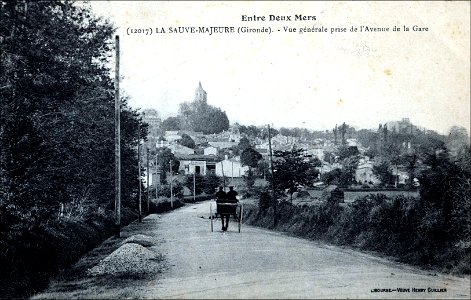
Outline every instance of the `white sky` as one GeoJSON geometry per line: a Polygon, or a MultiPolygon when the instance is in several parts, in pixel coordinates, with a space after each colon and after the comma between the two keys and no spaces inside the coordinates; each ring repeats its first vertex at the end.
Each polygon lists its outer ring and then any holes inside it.
{"type": "Polygon", "coordinates": [[[208,94],[208,103],[226,111],[230,121],[250,125],[272,124],[276,127],[304,127],[317,130],[330,129],[343,122],[359,128],[377,128],[378,124],[407,117],[415,124],[444,133],[454,124],[470,129],[470,2],[359,2],[239,2],[117,2],[102,1],[90,3],[96,14],[109,18],[117,27],[121,45],[121,68],[123,93],[131,96],[130,105],[135,108],[155,108],[163,118],[177,114],[179,103],[192,100],[199,80],[208,94]],[[273,34],[176,34],[126,35],[127,28],[172,27],[177,26],[226,26],[271,27],[273,34]],[[282,26],[297,27],[349,27],[361,25],[377,27],[410,26],[429,27],[429,32],[311,33],[285,33],[282,26]],[[274,15],[316,15],[317,21],[296,22],[241,22],[242,14],[263,16],[274,15]]]}

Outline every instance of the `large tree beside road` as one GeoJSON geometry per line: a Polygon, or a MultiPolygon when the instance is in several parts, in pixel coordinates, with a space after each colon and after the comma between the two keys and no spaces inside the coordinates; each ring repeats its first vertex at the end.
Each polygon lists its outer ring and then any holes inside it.
{"type": "MultiPolygon", "coordinates": [[[[111,75],[110,64],[114,46],[114,28],[110,23],[94,16],[84,4],[77,5],[69,1],[1,1],[0,6],[0,209],[0,246],[2,271],[0,290],[7,291],[4,282],[24,282],[15,275],[28,274],[36,279],[31,263],[23,261],[33,254],[36,258],[34,265],[41,272],[48,270],[57,263],[41,256],[46,246],[50,248],[51,227],[70,219],[76,221],[114,207],[114,83],[111,75]],[[23,238],[33,233],[35,238],[23,238]]],[[[121,108],[121,158],[123,206],[131,207],[136,205],[136,192],[139,186],[136,147],[139,127],[141,137],[147,136],[147,128],[137,112],[128,108],[127,99],[123,98],[121,108]]],[[[15,287],[5,283],[10,291],[15,287]]]]}

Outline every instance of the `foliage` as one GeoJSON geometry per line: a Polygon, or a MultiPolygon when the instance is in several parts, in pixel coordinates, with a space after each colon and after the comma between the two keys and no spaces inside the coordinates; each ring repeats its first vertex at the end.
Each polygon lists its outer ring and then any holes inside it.
{"type": "Polygon", "coordinates": [[[163,131],[176,131],[181,129],[180,126],[180,122],[178,117],[169,117],[163,121],[161,125],[163,131]]]}
{"type": "Polygon", "coordinates": [[[241,156],[240,156],[242,164],[250,167],[251,168],[255,168],[258,166],[258,162],[262,159],[262,155],[258,152],[252,148],[246,148],[246,149],[242,151],[241,156]]]}
{"type": "Polygon", "coordinates": [[[192,102],[185,102],[180,104],[179,115],[179,120],[180,128],[186,130],[190,130],[207,134],[219,133],[229,129],[229,121],[225,112],[221,111],[221,109],[210,105],[203,101],[194,101],[192,102]]]}
{"type": "Polygon", "coordinates": [[[251,148],[252,146],[250,142],[247,137],[242,137],[239,142],[238,145],[238,149],[240,153],[246,150],[247,149],[251,148]]]}
{"type": "Polygon", "coordinates": [[[239,133],[242,134],[249,136],[253,138],[258,137],[260,134],[261,130],[255,126],[253,125],[246,126],[244,125],[239,125],[239,133]]]}
{"type": "Polygon", "coordinates": [[[255,182],[255,177],[251,168],[248,169],[247,175],[243,175],[243,178],[246,185],[249,188],[253,187],[253,186],[255,182]]]}
{"type": "Polygon", "coordinates": [[[195,190],[195,194],[198,195],[202,193],[204,188],[204,178],[202,175],[198,174],[190,174],[185,177],[185,182],[184,184],[191,192],[193,195],[193,190],[195,190]]]}
{"type": "MultiPolygon", "coordinates": [[[[174,181],[172,185],[172,187],[173,197],[178,198],[183,198],[183,184],[178,181],[174,181]]],[[[160,186],[158,191],[159,195],[159,197],[161,196],[169,198],[171,197],[170,184],[165,184],[160,186]]]]}
{"type": "Polygon", "coordinates": [[[174,174],[178,173],[179,167],[179,162],[169,148],[162,148],[164,149],[159,149],[158,155],[158,159],[157,159],[160,170],[160,177],[161,183],[166,183],[167,179],[167,172],[170,172],[170,162],[172,162],[171,168],[173,173],[174,174]]]}
{"type": "Polygon", "coordinates": [[[386,161],[382,161],[380,164],[376,165],[373,166],[373,172],[380,180],[383,184],[389,184],[392,180],[393,176],[390,170],[390,167],[388,162],[386,161]]]}
{"type": "Polygon", "coordinates": [[[355,146],[341,146],[338,151],[338,155],[341,160],[354,156],[359,155],[359,151],[357,147],[355,146]]]}
{"type": "Polygon", "coordinates": [[[275,151],[273,165],[275,181],[275,190],[280,193],[283,193],[287,188],[289,191],[291,196],[297,189],[298,185],[311,186],[314,180],[318,177],[318,172],[313,162],[305,158],[303,154],[305,150],[294,148],[289,151],[275,151]]]}
{"type": "MultiPolygon", "coordinates": [[[[88,7],[68,1],[11,1],[0,4],[0,145],[0,193],[1,227],[0,250],[26,274],[36,278],[39,272],[47,272],[58,266],[44,257],[53,245],[48,245],[49,237],[43,232],[65,221],[82,221],[95,212],[114,207],[114,85],[109,67],[114,43],[114,29],[111,24],[94,16],[88,7]],[[35,267],[26,256],[40,258],[35,267]],[[16,252],[25,254],[25,257],[11,257],[16,252]],[[31,255],[30,248],[36,248],[36,255],[31,255]],[[10,245],[9,251],[4,251],[4,245],[10,245]]],[[[127,104],[128,99],[121,98],[121,147],[122,205],[134,208],[139,185],[136,147],[139,127],[141,137],[147,136],[147,126],[136,111],[130,109],[127,104]]]]}
{"type": "Polygon", "coordinates": [[[194,149],[196,146],[195,142],[189,135],[184,133],[182,136],[181,140],[179,142],[181,145],[189,148],[194,149]]]}
{"type": "Polygon", "coordinates": [[[340,179],[342,172],[342,170],[338,168],[335,169],[329,172],[327,172],[321,175],[321,181],[328,185],[340,185],[340,179]]]}
{"type": "Polygon", "coordinates": [[[221,178],[218,176],[212,173],[210,173],[206,175],[204,179],[204,192],[207,194],[214,194],[217,188],[220,186],[221,182],[221,178]]]}

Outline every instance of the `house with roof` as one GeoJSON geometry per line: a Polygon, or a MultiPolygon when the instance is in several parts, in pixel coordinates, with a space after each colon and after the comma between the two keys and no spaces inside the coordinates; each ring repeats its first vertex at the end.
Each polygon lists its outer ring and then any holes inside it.
{"type": "Polygon", "coordinates": [[[174,155],[190,155],[195,153],[194,149],[189,148],[181,145],[179,144],[172,144],[168,146],[168,147],[174,155]]]}
{"type": "Polygon", "coordinates": [[[177,141],[181,139],[183,137],[177,132],[179,131],[166,131],[164,136],[165,140],[169,142],[170,144],[177,141]]]}
{"type": "Polygon", "coordinates": [[[239,144],[235,142],[221,141],[210,141],[207,143],[211,146],[221,149],[227,149],[237,145],[239,144]]]}
{"type": "Polygon", "coordinates": [[[213,175],[216,171],[216,163],[221,160],[217,156],[209,155],[178,155],[174,156],[180,161],[179,172],[185,174],[197,174],[205,176],[212,173],[213,175]]]}
{"type": "Polygon", "coordinates": [[[224,160],[217,163],[216,164],[215,174],[218,176],[234,177],[239,178],[243,176],[248,172],[249,168],[248,166],[243,166],[239,156],[232,158],[227,158],[227,155],[224,160]]]}
{"type": "Polygon", "coordinates": [[[218,148],[217,148],[213,146],[209,146],[205,148],[204,149],[203,151],[204,155],[214,155],[214,156],[218,155],[218,148]]]}
{"type": "Polygon", "coordinates": [[[355,181],[359,183],[366,183],[377,184],[381,183],[381,180],[374,174],[373,169],[373,162],[368,159],[360,159],[360,161],[355,172],[355,181]]]}

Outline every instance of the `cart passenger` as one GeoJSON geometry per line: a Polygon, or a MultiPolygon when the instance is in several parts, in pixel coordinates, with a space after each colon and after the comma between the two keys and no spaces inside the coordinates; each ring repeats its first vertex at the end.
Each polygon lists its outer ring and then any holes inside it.
{"type": "Polygon", "coordinates": [[[233,186],[229,186],[230,191],[226,194],[226,198],[225,202],[228,203],[232,203],[221,207],[222,209],[221,217],[223,226],[222,230],[225,231],[229,228],[228,227],[230,215],[235,215],[236,213],[236,206],[230,204],[234,203],[234,204],[238,202],[237,198],[235,197],[239,194],[234,190],[233,191],[233,186]],[[225,223],[224,221],[225,218],[225,223]]]}

